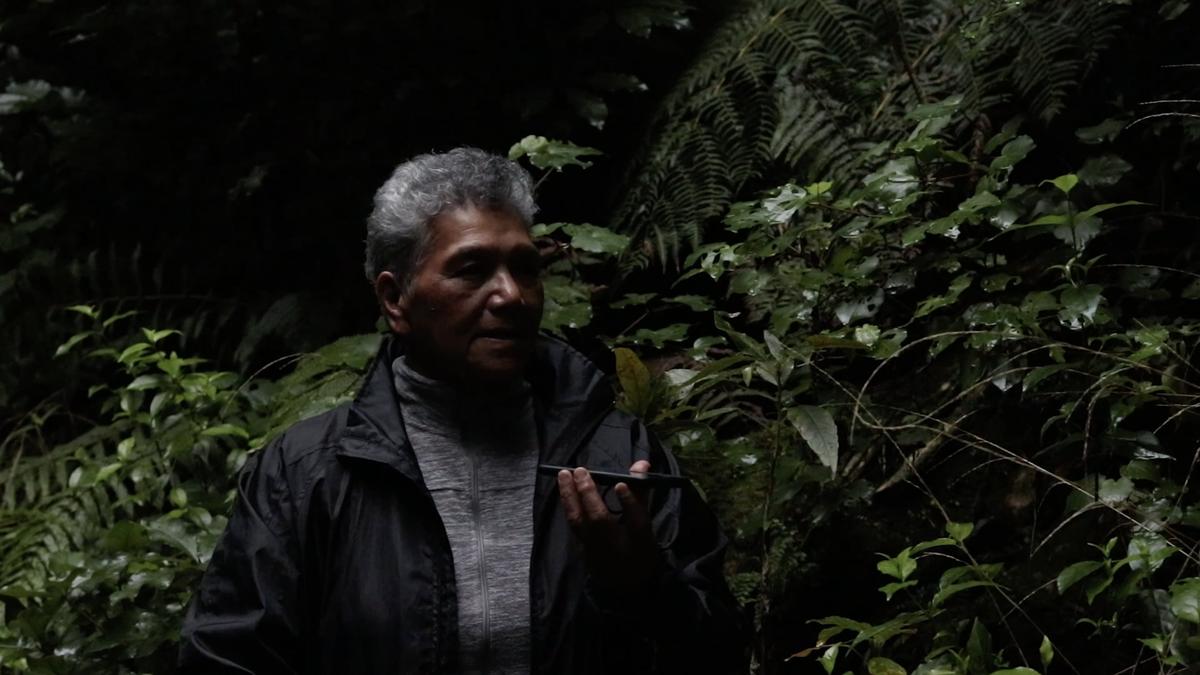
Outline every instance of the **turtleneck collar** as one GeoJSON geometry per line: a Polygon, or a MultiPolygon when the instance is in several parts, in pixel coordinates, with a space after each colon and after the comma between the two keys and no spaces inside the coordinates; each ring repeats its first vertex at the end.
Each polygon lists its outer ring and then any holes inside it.
{"type": "Polygon", "coordinates": [[[402,355],[392,362],[393,380],[398,399],[402,406],[419,406],[427,414],[435,416],[442,422],[478,421],[482,418],[502,419],[513,416],[531,403],[531,386],[524,378],[505,383],[491,383],[486,385],[466,386],[431,378],[416,371],[407,361],[407,356],[402,355]]]}

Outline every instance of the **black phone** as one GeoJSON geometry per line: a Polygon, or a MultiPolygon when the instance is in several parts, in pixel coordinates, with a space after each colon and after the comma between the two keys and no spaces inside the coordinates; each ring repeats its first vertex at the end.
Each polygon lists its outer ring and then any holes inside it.
{"type": "MultiPolygon", "coordinates": [[[[596,484],[603,486],[610,486],[620,482],[624,482],[631,487],[642,485],[648,487],[681,487],[689,483],[689,479],[682,476],[667,474],[655,473],[635,474],[598,470],[588,468],[589,473],[596,484]]],[[[542,475],[555,476],[562,470],[573,471],[573,467],[539,464],[538,473],[542,475]]]]}

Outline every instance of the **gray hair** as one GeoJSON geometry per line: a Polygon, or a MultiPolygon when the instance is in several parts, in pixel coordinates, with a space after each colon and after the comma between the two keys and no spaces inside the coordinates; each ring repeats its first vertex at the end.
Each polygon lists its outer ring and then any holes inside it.
{"type": "Polygon", "coordinates": [[[475,148],[461,147],[439,154],[422,154],[400,164],[375,195],[374,208],[367,221],[365,273],[372,283],[382,271],[390,271],[400,276],[402,286],[407,288],[413,270],[420,264],[431,238],[430,222],[439,214],[452,208],[471,205],[481,208],[512,210],[530,227],[538,207],[534,203],[532,182],[529,173],[514,161],[475,148]]]}

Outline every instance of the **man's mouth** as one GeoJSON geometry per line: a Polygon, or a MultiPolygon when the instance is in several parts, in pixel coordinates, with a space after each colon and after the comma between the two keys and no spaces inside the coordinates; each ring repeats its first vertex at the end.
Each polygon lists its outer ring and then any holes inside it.
{"type": "Polygon", "coordinates": [[[483,338],[514,341],[527,339],[528,335],[526,331],[522,331],[514,328],[494,328],[480,331],[477,336],[483,338]]]}

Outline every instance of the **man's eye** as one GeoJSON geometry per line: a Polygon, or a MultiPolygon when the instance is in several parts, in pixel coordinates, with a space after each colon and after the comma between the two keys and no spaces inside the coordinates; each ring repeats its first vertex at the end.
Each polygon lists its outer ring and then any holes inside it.
{"type": "Polygon", "coordinates": [[[517,264],[513,265],[513,272],[518,275],[523,277],[532,278],[540,276],[542,269],[540,261],[535,260],[533,261],[524,261],[517,264]]]}
{"type": "Polygon", "coordinates": [[[484,266],[480,264],[468,264],[457,269],[454,274],[455,277],[471,278],[483,275],[485,272],[484,266]]]}

